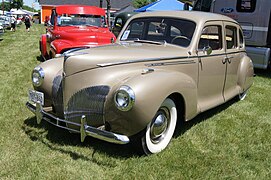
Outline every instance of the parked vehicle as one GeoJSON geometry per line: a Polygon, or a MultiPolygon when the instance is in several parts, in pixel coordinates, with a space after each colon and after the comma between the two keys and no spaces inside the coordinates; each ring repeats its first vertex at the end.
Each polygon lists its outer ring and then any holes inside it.
{"type": "Polygon", "coordinates": [[[66,51],[73,48],[84,47],[92,47],[100,45],[113,43],[116,39],[114,35],[110,32],[106,22],[105,15],[105,11],[100,8],[91,6],[75,5],[63,5],[59,6],[56,6],[52,11],[50,20],[47,29],[47,33],[42,35],[40,41],[40,48],[41,54],[44,59],[49,59],[60,55],[66,51]]]}
{"type": "Polygon", "coordinates": [[[116,37],[118,36],[121,30],[128,19],[134,15],[138,13],[136,12],[124,12],[119,14],[115,17],[115,18],[112,31],[116,37]]]}
{"type": "Polygon", "coordinates": [[[199,10],[217,13],[225,15],[230,17],[236,20],[241,25],[244,32],[244,36],[246,41],[246,46],[247,52],[253,62],[255,68],[266,69],[271,69],[271,59],[270,55],[271,41],[271,0],[232,0],[228,1],[222,0],[214,0],[216,1],[208,0],[199,0],[195,3],[194,10],[199,10]]]}
{"type": "Polygon", "coordinates": [[[190,11],[166,11],[164,12],[156,12],[140,13],[130,18],[124,26],[115,44],[96,47],[82,50],[67,52],[64,57],[42,63],[33,69],[32,80],[34,90],[29,91],[29,101],[26,106],[36,114],[38,124],[43,119],[61,128],[67,129],[72,132],[80,132],[82,142],[87,135],[113,143],[126,144],[135,138],[139,142],[139,146],[146,154],[157,153],[166,148],[172,137],[178,122],[190,120],[200,113],[223,103],[235,97],[244,98],[253,81],[254,74],[252,61],[246,54],[242,30],[238,23],[230,18],[218,14],[190,11]]]}
{"type": "Polygon", "coordinates": [[[4,34],[4,29],[0,21],[0,36],[4,34]]]}
{"type": "Polygon", "coordinates": [[[3,15],[0,16],[0,21],[2,22],[3,26],[5,29],[10,28],[11,28],[11,17],[3,15]]]}

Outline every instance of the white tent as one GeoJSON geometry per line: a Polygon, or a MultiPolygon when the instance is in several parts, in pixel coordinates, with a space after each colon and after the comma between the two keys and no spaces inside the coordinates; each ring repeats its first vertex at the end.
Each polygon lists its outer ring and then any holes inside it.
{"type": "Polygon", "coordinates": [[[10,13],[13,15],[24,15],[28,14],[23,11],[19,9],[20,10],[15,9],[11,9],[10,13]]]}
{"type": "Polygon", "coordinates": [[[38,14],[38,12],[33,12],[26,10],[22,9],[20,10],[31,16],[35,15],[33,14],[38,14]]]}

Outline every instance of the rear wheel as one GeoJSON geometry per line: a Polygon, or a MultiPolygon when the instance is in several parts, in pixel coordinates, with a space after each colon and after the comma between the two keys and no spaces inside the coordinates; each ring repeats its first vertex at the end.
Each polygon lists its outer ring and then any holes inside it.
{"type": "Polygon", "coordinates": [[[244,100],[246,98],[247,94],[247,90],[245,90],[245,91],[239,94],[238,96],[239,100],[244,100]]]}
{"type": "Polygon", "coordinates": [[[141,142],[142,148],[145,154],[152,154],[157,153],[163,150],[167,147],[173,136],[176,127],[177,119],[177,111],[176,106],[173,100],[167,97],[161,105],[155,116],[151,122],[148,125],[145,132],[141,138],[141,142]]]}

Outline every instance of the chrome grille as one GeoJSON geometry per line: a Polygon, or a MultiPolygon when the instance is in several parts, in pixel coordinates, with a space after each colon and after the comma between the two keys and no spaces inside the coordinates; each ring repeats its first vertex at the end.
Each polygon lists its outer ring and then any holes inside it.
{"type": "Polygon", "coordinates": [[[53,81],[52,92],[52,101],[54,108],[55,111],[58,116],[63,117],[64,117],[63,108],[63,94],[62,85],[63,81],[61,80],[63,80],[62,75],[59,75],[55,77],[53,81]]]}
{"type": "Polygon", "coordinates": [[[92,86],[94,87],[89,87],[81,90],[76,93],[72,96],[68,102],[67,108],[65,112],[65,119],[69,121],[76,122],[80,122],[82,114],[86,116],[87,122],[88,124],[94,126],[98,126],[105,123],[104,122],[103,118],[104,112],[104,104],[107,96],[109,92],[110,88],[109,86],[92,86]]]}

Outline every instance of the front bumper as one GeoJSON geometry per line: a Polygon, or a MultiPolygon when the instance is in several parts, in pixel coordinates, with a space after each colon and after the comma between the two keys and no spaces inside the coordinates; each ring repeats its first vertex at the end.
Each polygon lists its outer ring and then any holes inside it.
{"type": "Polygon", "coordinates": [[[86,119],[84,115],[81,118],[81,124],[76,123],[62,119],[59,118],[47,112],[43,109],[42,105],[38,103],[35,105],[29,102],[26,103],[27,108],[31,111],[36,115],[38,125],[40,123],[42,119],[56,126],[73,132],[80,133],[81,135],[81,141],[83,142],[86,136],[91,136],[95,138],[103,140],[109,142],[119,144],[126,144],[130,141],[128,137],[124,135],[117,134],[90,126],[89,127],[86,123],[86,119]],[[65,124],[71,124],[80,127],[80,131],[66,127],[65,124]]]}

